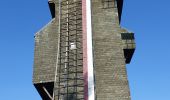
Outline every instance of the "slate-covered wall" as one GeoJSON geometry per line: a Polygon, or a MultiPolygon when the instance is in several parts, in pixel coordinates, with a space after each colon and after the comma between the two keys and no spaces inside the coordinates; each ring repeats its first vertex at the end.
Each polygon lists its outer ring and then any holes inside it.
{"type": "Polygon", "coordinates": [[[58,36],[57,23],[55,19],[52,19],[47,25],[38,32],[35,35],[35,42],[34,59],[34,67],[33,78],[33,82],[34,84],[39,83],[48,82],[52,82],[54,81],[56,66],[57,52],[58,40],[58,36]]]}
{"type": "Polygon", "coordinates": [[[117,8],[111,8],[113,7],[107,8],[103,8],[103,5],[102,0],[92,0],[92,20],[93,40],[94,60],[95,82],[96,92],[96,96],[97,100],[130,100],[130,95],[127,77],[126,69],[125,64],[125,60],[123,52],[123,44],[121,38],[121,29],[119,24],[119,20],[117,8]]]}

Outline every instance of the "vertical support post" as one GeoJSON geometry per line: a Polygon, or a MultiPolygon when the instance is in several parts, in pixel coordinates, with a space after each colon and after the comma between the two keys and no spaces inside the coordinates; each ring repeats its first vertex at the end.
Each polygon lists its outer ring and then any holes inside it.
{"type": "Polygon", "coordinates": [[[91,1],[89,0],[82,0],[82,16],[83,26],[82,24],[83,28],[83,68],[84,84],[84,100],[95,100],[94,89],[94,79],[93,62],[93,57],[92,40],[92,32],[91,15],[91,1]]]}

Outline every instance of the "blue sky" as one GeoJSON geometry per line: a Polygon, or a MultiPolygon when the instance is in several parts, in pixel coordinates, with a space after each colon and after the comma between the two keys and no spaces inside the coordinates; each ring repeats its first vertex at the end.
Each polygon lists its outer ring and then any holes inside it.
{"type": "MultiPolygon", "coordinates": [[[[132,64],[127,65],[127,68],[132,100],[170,100],[170,52],[170,38],[170,31],[169,33],[170,25],[170,0],[124,0],[124,6],[121,25],[126,28],[135,33],[137,47],[131,63],[132,64]]],[[[32,72],[33,62],[34,40],[34,33],[36,32],[46,24],[50,21],[51,18],[47,3],[47,0],[1,0],[0,5],[0,64],[0,100],[41,100],[41,99],[32,84],[32,72]]]]}

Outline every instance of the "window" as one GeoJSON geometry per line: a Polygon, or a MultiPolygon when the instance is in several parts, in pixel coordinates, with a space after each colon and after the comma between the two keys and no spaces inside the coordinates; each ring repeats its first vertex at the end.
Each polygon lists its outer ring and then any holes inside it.
{"type": "Polygon", "coordinates": [[[104,9],[112,8],[117,7],[117,0],[102,0],[102,4],[104,9]]]}

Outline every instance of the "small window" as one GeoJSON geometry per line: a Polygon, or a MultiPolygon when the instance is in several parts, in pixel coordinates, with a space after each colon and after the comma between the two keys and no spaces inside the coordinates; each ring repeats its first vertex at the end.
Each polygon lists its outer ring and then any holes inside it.
{"type": "Polygon", "coordinates": [[[117,0],[102,0],[103,8],[105,9],[117,7],[117,0]]]}
{"type": "Polygon", "coordinates": [[[133,40],[134,38],[134,33],[121,33],[121,38],[124,40],[133,40]]]}
{"type": "Polygon", "coordinates": [[[76,49],[76,45],[73,41],[71,44],[70,42],[70,49],[72,50],[76,49]]]}

